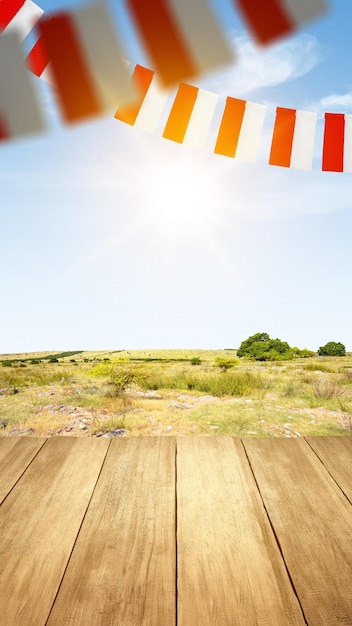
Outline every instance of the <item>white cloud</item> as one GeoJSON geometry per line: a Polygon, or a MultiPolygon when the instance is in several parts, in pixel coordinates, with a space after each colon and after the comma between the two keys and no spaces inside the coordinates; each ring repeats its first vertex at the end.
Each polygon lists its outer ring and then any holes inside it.
{"type": "Polygon", "coordinates": [[[202,81],[202,86],[223,95],[235,94],[241,96],[246,96],[252,92],[263,88],[277,86],[300,77],[308,73],[321,62],[323,55],[316,38],[308,34],[301,34],[269,48],[262,48],[256,45],[246,36],[233,37],[233,45],[236,53],[237,61],[234,65],[215,76],[202,81]]]}
{"type": "Polygon", "coordinates": [[[352,92],[348,92],[344,94],[332,94],[328,96],[323,97],[317,102],[310,104],[309,106],[320,114],[327,112],[334,112],[345,113],[352,112],[352,92]]]}

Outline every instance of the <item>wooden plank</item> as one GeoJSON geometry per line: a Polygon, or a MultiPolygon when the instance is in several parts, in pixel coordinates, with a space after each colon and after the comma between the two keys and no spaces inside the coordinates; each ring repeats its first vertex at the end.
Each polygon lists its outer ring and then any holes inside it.
{"type": "Polygon", "coordinates": [[[316,436],[314,437],[306,437],[307,441],[339,486],[352,504],[352,437],[321,437],[316,436]]]}
{"type": "Polygon", "coordinates": [[[33,459],[45,442],[47,438],[25,438],[2,437],[0,440],[0,505],[25,471],[33,459]]]}
{"type": "Polygon", "coordinates": [[[275,438],[259,439],[246,438],[243,441],[263,499],[281,548],[283,555],[309,626],[352,624],[352,592],[351,588],[352,572],[352,509],[350,504],[308,444],[303,439],[279,439],[275,438]]]}
{"type": "Polygon", "coordinates": [[[225,437],[197,438],[178,438],[177,445],[177,498],[178,508],[177,535],[178,557],[178,626],[255,626],[289,626],[305,624],[299,604],[293,590],[240,440],[225,437]]]}
{"type": "Polygon", "coordinates": [[[53,438],[48,440],[4,502],[0,509],[0,622],[7,626],[39,626],[44,625],[55,597],[81,523],[94,488],[109,445],[107,440],[72,438],[53,438]]]}
{"type": "Polygon", "coordinates": [[[48,621],[48,626],[68,625],[81,626],[117,625],[122,626],[142,625],[149,626],[174,626],[176,609],[175,479],[175,438],[140,437],[112,441],[105,463],[61,586],[59,593],[48,621]]]}

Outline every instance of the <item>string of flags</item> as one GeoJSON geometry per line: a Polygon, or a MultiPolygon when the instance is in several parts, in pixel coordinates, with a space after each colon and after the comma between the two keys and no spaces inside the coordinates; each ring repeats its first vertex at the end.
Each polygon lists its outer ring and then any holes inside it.
{"type": "MultiPolygon", "coordinates": [[[[228,62],[231,57],[220,27],[205,0],[168,0],[154,0],[157,11],[148,10],[144,0],[127,0],[127,5],[154,62],[156,71],[137,65],[130,76],[129,63],[125,60],[122,45],[103,4],[94,4],[71,11],[47,15],[31,0],[0,0],[0,54],[0,141],[45,132],[45,125],[33,82],[27,69],[53,85],[64,122],[72,123],[116,109],[115,119],[150,133],[155,132],[171,96],[172,102],[162,136],[167,139],[199,149],[203,148],[209,135],[220,99],[217,94],[196,87],[183,80],[186,75],[197,75],[228,62]],[[26,55],[21,44],[34,31],[37,41],[26,55]],[[176,82],[178,86],[174,97],[170,90],[176,82]]],[[[254,163],[258,156],[267,106],[228,96],[223,105],[221,121],[216,131],[214,153],[254,163]]],[[[271,142],[269,165],[306,170],[312,169],[317,119],[317,113],[277,107],[271,142]]],[[[238,0],[235,4],[245,17],[258,41],[267,43],[296,29],[298,25],[322,13],[326,8],[323,0],[267,0],[265,10],[254,0],[238,0]]],[[[322,154],[322,171],[352,172],[352,115],[326,113],[322,154]]]]}

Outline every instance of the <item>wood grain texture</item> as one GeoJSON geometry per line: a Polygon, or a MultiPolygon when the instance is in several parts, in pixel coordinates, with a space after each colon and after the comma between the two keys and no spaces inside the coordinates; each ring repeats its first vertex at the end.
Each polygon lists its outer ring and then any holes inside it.
{"type": "Polygon", "coordinates": [[[177,502],[178,512],[177,535],[178,561],[178,626],[250,626],[254,625],[277,626],[289,626],[305,624],[299,604],[294,594],[279,550],[274,537],[240,440],[225,437],[199,438],[177,439],[177,502]]]}
{"type": "Polygon", "coordinates": [[[307,441],[346,496],[352,504],[352,437],[306,437],[307,441]]]}
{"type": "Polygon", "coordinates": [[[39,626],[44,625],[55,597],[69,557],[104,460],[109,443],[107,440],[71,438],[54,438],[48,440],[4,502],[0,509],[0,622],[7,626],[39,626]]]}
{"type": "Polygon", "coordinates": [[[48,622],[48,626],[68,625],[81,626],[175,626],[176,588],[175,500],[175,438],[142,438],[113,440],[55,603],[48,622]]]}
{"type": "Polygon", "coordinates": [[[25,471],[33,459],[45,442],[47,438],[22,438],[2,437],[0,440],[0,505],[25,471]]]}
{"type": "Polygon", "coordinates": [[[352,620],[352,507],[346,498],[307,443],[301,439],[252,439],[248,438],[243,441],[262,496],[281,548],[282,552],[309,626],[352,625],[352,620]]]}

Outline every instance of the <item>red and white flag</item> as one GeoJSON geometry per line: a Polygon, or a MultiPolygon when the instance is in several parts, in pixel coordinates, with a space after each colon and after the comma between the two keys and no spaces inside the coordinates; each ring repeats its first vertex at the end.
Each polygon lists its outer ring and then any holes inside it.
{"type": "Polygon", "coordinates": [[[257,159],[266,110],[266,106],[231,97],[227,97],[214,152],[229,157],[235,157],[241,160],[254,163],[257,159]]]}
{"type": "Polygon", "coordinates": [[[187,84],[181,83],[178,90],[163,133],[164,138],[196,148],[202,148],[207,138],[211,123],[214,113],[218,98],[216,94],[204,90],[187,84]]]}
{"type": "Polygon", "coordinates": [[[43,10],[31,0],[22,0],[18,1],[12,0],[10,2],[7,0],[0,0],[0,31],[7,29],[6,32],[17,32],[22,42],[32,30],[34,26],[43,15],[43,10]]]}
{"type": "Polygon", "coordinates": [[[234,0],[236,6],[243,15],[257,41],[262,44],[267,44],[279,38],[286,36],[298,29],[300,25],[324,13],[327,9],[325,0],[234,0]]]}
{"type": "Polygon", "coordinates": [[[3,33],[0,38],[0,140],[11,139],[15,137],[43,132],[45,126],[32,82],[32,78],[26,68],[18,34],[14,33],[3,33]]]}
{"type": "Polygon", "coordinates": [[[63,117],[68,122],[99,114],[108,109],[115,108],[120,103],[131,103],[137,95],[130,80],[124,59],[123,51],[112,27],[110,19],[103,5],[98,4],[79,9],[70,13],[62,13],[42,18],[38,24],[39,39],[28,60],[29,65],[39,55],[38,67],[39,71],[49,63],[63,117]]]}
{"type": "Polygon", "coordinates": [[[233,60],[233,55],[220,26],[215,16],[208,5],[208,0],[154,0],[152,5],[144,0],[126,0],[127,5],[134,20],[153,66],[157,72],[163,85],[169,87],[229,63],[233,60]]]}
{"type": "MultiPolygon", "coordinates": [[[[44,11],[31,0],[0,0],[0,32],[6,30],[6,32],[16,32],[22,42],[31,33],[34,27],[43,15],[44,11]]],[[[47,70],[48,58],[40,40],[39,39],[27,57],[26,62],[29,70],[36,75],[39,76],[48,82],[51,82],[50,72],[47,70]]]]}
{"type": "Polygon", "coordinates": [[[309,170],[312,168],[317,117],[316,113],[285,108],[277,107],[269,161],[269,165],[274,165],[296,169],[309,170]]]}
{"type": "Polygon", "coordinates": [[[352,114],[325,113],[325,123],[323,149],[323,160],[322,167],[323,171],[346,172],[352,172],[352,114]]]}

